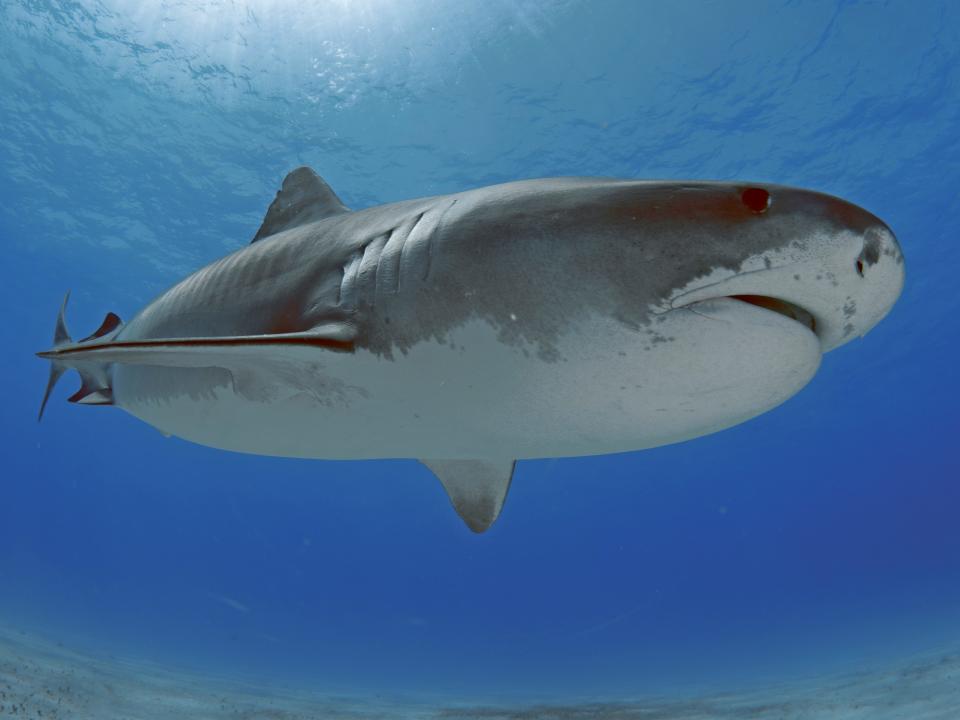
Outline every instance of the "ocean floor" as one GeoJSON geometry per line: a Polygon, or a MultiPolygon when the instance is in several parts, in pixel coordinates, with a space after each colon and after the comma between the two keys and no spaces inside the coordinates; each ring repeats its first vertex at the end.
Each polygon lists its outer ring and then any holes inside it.
{"type": "Polygon", "coordinates": [[[707,720],[723,719],[782,720],[956,720],[960,717],[960,652],[946,652],[917,657],[882,670],[774,686],[745,692],[683,697],[653,697],[615,703],[587,702],[571,704],[512,705],[423,702],[321,696],[259,688],[167,670],[150,665],[83,655],[20,633],[2,632],[0,636],[0,718],[87,719],[104,720],[229,719],[309,720],[327,718],[354,720],[707,720]]]}

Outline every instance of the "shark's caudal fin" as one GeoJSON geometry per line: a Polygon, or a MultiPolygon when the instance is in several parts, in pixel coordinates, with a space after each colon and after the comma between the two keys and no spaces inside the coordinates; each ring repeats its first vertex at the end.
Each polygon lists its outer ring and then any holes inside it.
{"type": "Polygon", "coordinates": [[[290,172],[285,178],[279,191],[270,206],[263,222],[252,241],[254,242],[288,229],[327,218],[336,215],[349,212],[349,208],[344,205],[328,184],[309,167],[300,167],[290,172]]]}
{"type": "Polygon", "coordinates": [[[67,291],[58,315],[54,333],[52,350],[43,354],[51,363],[48,381],[38,415],[38,423],[42,418],[52,391],[63,374],[72,366],[81,374],[81,388],[69,398],[69,402],[96,405],[113,405],[112,393],[104,367],[97,363],[75,363],[57,356],[58,352],[81,346],[85,343],[106,338],[119,330],[122,325],[120,318],[112,312],[107,314],[98,329],[78,343],[74,343],[67,329],[65,321],[65,313],[70,294],[67,291]]]}
{"type": "Polygon", "coordinates": [[[510,486],[515,465],[514,460],[454,460],[421,460],[438,478],[444,487],[454,508],[470,529],[477,533],[485,532],[498,517],[510,486]]]}
{"type": "MultiPolygon", "coordinates": [[[[53,340],[53,349],[72,344],[72,340],[66,327],[65,320],[65,311],[71,292],[67,291],[58,314],[53,340]]],[[[53,389],[68,367],[57,360],[51,360],[48,381],[38,415],[38,422],[41,421],[48,401],[53,389]]]]}

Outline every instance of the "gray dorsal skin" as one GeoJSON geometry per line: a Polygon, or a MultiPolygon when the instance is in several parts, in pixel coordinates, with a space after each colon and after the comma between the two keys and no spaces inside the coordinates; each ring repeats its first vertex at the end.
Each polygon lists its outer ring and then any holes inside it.
{"type": "Polygon", "coordinates": [[[260,227],[252,241],[253,242],[294,227],[325,219],[335,215],[349,212],[348,208],[343,204],[327,183],[309,167],[300,167],[289,173],[285,178],[260,227]]]}
{"type": "Polygon", "coordinates": [[[517,460],[628,452],[688,440],[744,422],[784,402],[814,377],[823,354],[865,334],[889,312],[903,287],[904,263],[896,237],[879,218],[842,199],[803,189],[737,182],[620,180],[605,178],[555,178],[521,181],[350,211],[312,170],[300,167],[287,175],[252,243],[195,272],[152,301],[125,325],[112,313],[84,340],[72,341],[60,309],[52,349],[38,354],[52,363],[41,413],[58,378],[68,369],[78,370],[82,387],[68,399],[80,405],[115,405],[171,436],[221,449],[264,455],[324,459],[420,458],[438,476],[461,519],[475,532],[484,532],[500,514],[517,460]]]}
{"type": "Polygon", "coordinates": [[[511,482],[516,462],[512,460],[454,460],[421,460],[438,478],[446,491],[455,510],[471,530],[477,533],[485,532],[498,517],[505,501],[511,482]]]}

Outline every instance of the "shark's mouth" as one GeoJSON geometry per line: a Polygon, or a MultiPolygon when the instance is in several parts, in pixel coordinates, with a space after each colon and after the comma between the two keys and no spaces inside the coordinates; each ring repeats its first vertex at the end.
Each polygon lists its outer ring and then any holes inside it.
{"type": "Polygon", "coordinates": [[[781,315],[802,324],[816,334],[817,330],[814,316],[803,308],[783,300],[767,296],[757,295],[732,295],[728,298],[750,304],[781,315]]]}

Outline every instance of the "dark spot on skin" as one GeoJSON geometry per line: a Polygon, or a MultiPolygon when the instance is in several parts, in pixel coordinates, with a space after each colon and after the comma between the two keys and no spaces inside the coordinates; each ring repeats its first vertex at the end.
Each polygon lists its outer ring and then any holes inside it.
{"type": "Polygon", "coordinates": [[[744,190],[741,196],[742,201],[749,209],[755,213],[760,214],[766,211],[770,204],[770,197],[769,192],[761,188],[749,188],[744,190]]]}
{"type": "Polygon", "coordinates": [[[854,331],[854,325],[850,323],[846,323],[844,327],[843,332],[843,337],[845,338],[850,336],[854,331]]]}
{"type": "Polygon", "coordinates": [[[864,269],[865,269],[863,261],[859,258],[856,262],[856,268],[857,272],[860,277],[864,277],[864,269]]]}
{"type": "Polygon", "coordinates": [[[853,317],[856,313],[856,304],[854,300],[848,299],[847,303],[843,307],[843,311],[845,318],[849,318],[853,317]]]}
{"type": "Polygon", "coordinates": [[[876,232],[869,232],[862,251],[858,259],[858,263],[865,263],[868,267],[876,264],[879,260],[881,252],[881,241],[876,232]]]}
{"type": "Polygon", "coordinates": [[[799,281],[801,280],[801,276],[798,274],[796,274],[793,276],[794,280],[799,281]]]}

